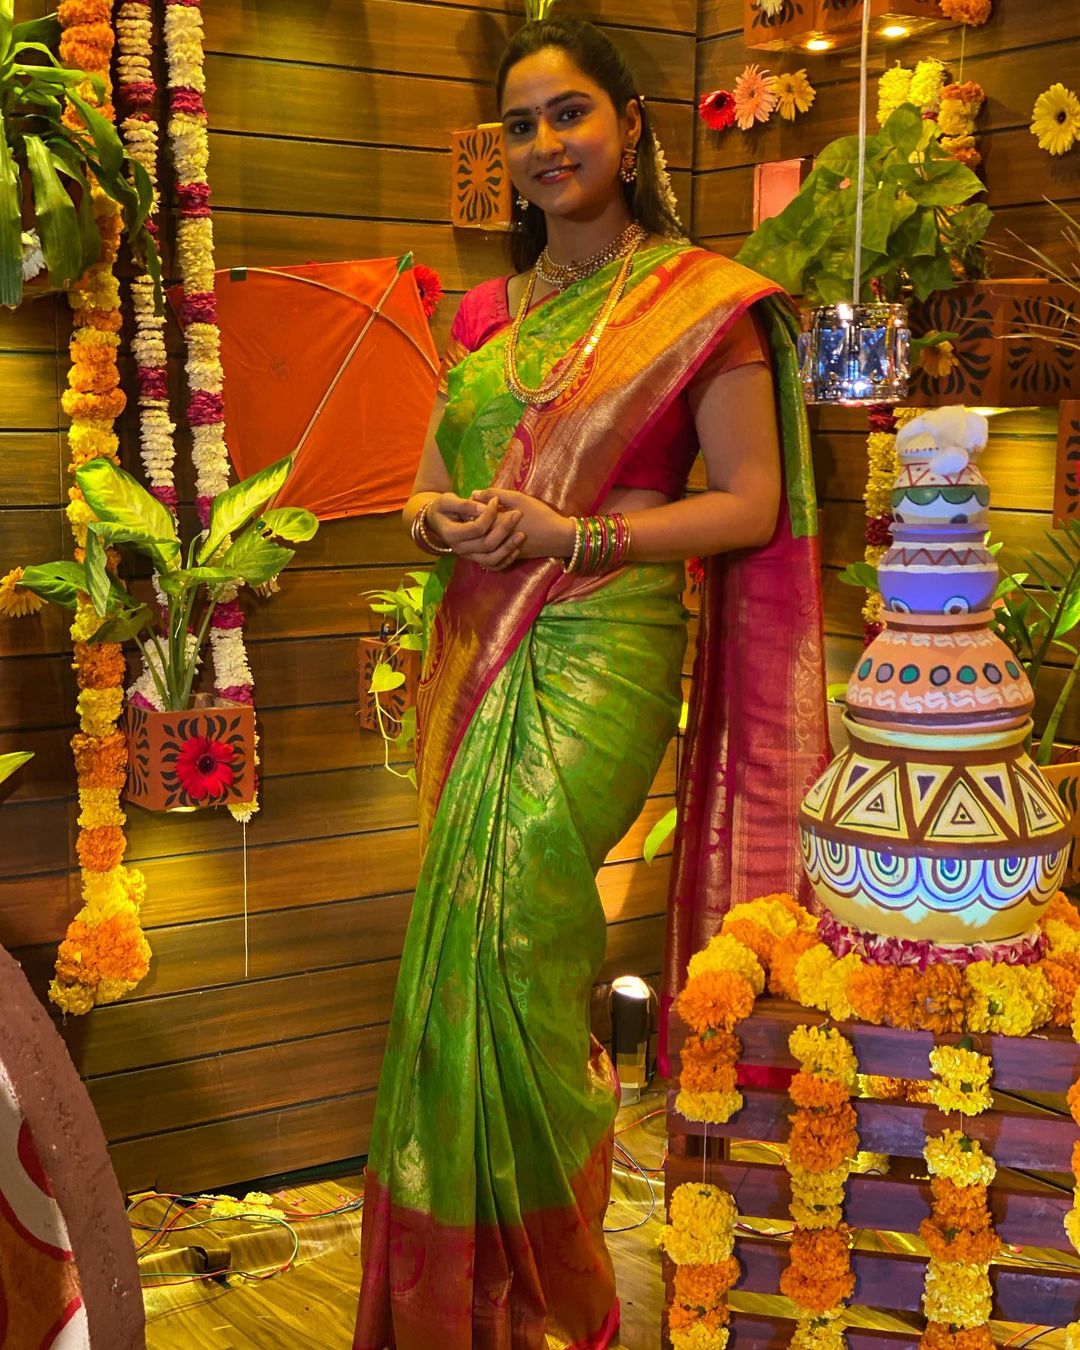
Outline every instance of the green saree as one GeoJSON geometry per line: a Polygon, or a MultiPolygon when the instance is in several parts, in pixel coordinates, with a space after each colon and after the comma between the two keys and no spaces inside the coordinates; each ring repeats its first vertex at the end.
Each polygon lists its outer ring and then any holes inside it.
{"type": "MultiPolygon", "coordinates": [[[[466,563],[440,565],[422,678],[418,756],[425,851],[395,999],[366,1177],[362,1287],[354,1350],[542,1350],[546,1330],[585,1350],[602,1350],[619,1326],[613,1274],[603,1237],[617,1091],[609,1063],[588,1032],[588,998],[603,961],[606,929],[595,876],[602,861],[638,816],[678,720],[684,648],[683,564],[631,565],[606,578],[566,577],[558,563],[539,559],[493,575],[466,563]]],[[[449,372],[449,405],[437,438],[456,493],[493,485],[519,486],[567,511],[588,511],[602,500],[620,464],[735,319],[770,286],[743,269],[684,245],[664,244],[640,254],[612,324],[575,387],[555,403],[524,411],[503,383],[504,329],[449,372]]],[[[615,274],[613,265],[530,312],[520,335],[519,368],[535,385],[586,330],[615,274]]]]}

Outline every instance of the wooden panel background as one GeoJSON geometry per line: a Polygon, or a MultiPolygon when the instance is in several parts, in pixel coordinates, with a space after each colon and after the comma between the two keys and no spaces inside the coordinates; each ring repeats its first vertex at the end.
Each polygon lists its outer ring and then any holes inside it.
{"type": "MultiPolygon", "coordinates": [[[[1070,256],[1049,197],[1076,214],[1080,209],[1080,154],[1054,159],[1038,149],[1028,129],[1034,100],[1056,77],[1055,70],[1080,68],[1080,12],[1074,4],[1053,3],[1035,8],[1018,0],[995,0],[991,20],[977,28],[948,27],[926,36],[878,45],[871,58],[871,127],[879,73],[897,59],[910,66],[923,56],[937,56],[948,63],[954,78],[979,80],[989,95],[977,128],[990,204],[996,212],[990,238],[1005,249],[1017,248],[1013,232],[1064,262],[1070,256]]],[[[758,163],[812,156],[835,137],[855,131],[858,107],[858,58],[854,52],[796,53],[749,52],[742,43],[742,0],[701,0],[697,57],[697,94],[730,86],[748,59],[775,71],[805,68],[818,93],[811,111],[790,124],[777,117],[752,132],[713,133],[698,120],[695,124],[694,233],[711,248],[734,255],[752,226],[754,169],[758,163]]],[[[821,514],[829,680],[846,680],[861,644],[863,591],[838,583],[838,571],[862,554],[866,415],[856,410],[811,410],[821,514]]],[[[1002,561],[1016,563],[1018,547],[1047,547],[1041,531],[1050,524],[1057,431],[1057,409],[1016,410],[992,419],[990,444],[982,463],[993,491],[992,534],[1006,543],[1002,561]]],[[[1074,700],[1065,726],[1068,739],[1080,739],[1080,700],[1074,700]]],[[[1039,701],[1053,705],[1063,675],[1053,670],[1039,701]]],[[[1034,274],[1013,261],[994,259],[996,275],[1034,274]]]]}
{"type": "MultiPolygon", "coordinates": [[[[394,582],[416,558],[395,517],[326,523],[272,601],[249,604],[251,649],[261,721],[262,809],[246,836],[249,978],[244,970],[244,833],[224,812],[162,817],[131,810],[129,857],[148,877],[145,923],[155,953],[149,977],[130,1000],[69,1021],[63,1031],[102,1118],[122,1184],[185,1192],[364,1154],[388,1015],[417,866],[415,794],[380,768],[381,742],[355,724],[356,638],[374,628],[363,591],[394,582]]],[[[494,115],[491,72],[522,7],[499,0],[321,0],[219,0],[206,8],[211,159],[219,266],[389,256],[409,250],[439,271],[448,293],[432,325],[440,346],[462,291],[505,268],[504,237],[450,229],[448,131],[494,115]]],[[[4,793],[0,863],[0,941],[15,951],[38,989],[45,990],[58,940],[79,900],[73,861],[74,801],[69,750],[74,689],[63,622],[50,611],[33,620],[0,626],[0,748],[33,748],[37,757],[4,793]]],[[[42,302],[0,317],[0,568],[65,555],[70,545],[62,516],[64,447],[58,392],[65,380],[66,305],[42,302]]],[[[687,220],[690,214],[697,0],[567,0],[566,8],[603,21],[630,54],[652,99],[687,220]]],[[[600,875],[610,940],[602,976],[659,972],[668,866],[641,862],[644,834],[673,801],[675,754],[672,748],[641,819],[600,875]]],[[[129,467],[136,467],[134,423],[127,415],[124,440],[129,467]]],[[[26,0],[20,18],[44,7],[26,0]]]]}

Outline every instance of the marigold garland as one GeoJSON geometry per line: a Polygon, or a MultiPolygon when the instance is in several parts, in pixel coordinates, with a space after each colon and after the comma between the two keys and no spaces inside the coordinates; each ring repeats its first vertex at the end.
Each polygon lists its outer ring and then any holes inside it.
{"type": "MultiPolygon", "coordinates": [[[[891,493],[900,466],[896,448],[896,431],[918,414],[918,409],[896,408],[888,404],[874,404],[868,410],[870,432],[867,444],[868,474],[864,497],[866,519],[864,561],[876,568],[889,546],[892,520],[891,493]]],[[[881,592],[869,591],[862,612],[864,627],[864,642],[867,646],[883,629],[881,592]]]]}
{"type": "MultiPolygon", "coordinates": [[[[71,738],[81,806],[76,847],[81,866],[81,904],[60,946],[49,996],[64,1012],[83,1013],[95,1004],[114,1002],[137,985],[147,974],[150,952],[138,918],[145,883],[139,871],[123,867],[125,817],[118,800],[126,775],[126,743],[116,724],[122,710],[123,655],[117,644],[86,645],[101,621],[85,598],[78,606],[72,624],[80,730],[71,738]]],[[[91,181],[91,205],[103,239],[100,258],[67,294],[75,323],[69,347],[71,363],[61,405],[72,420],[68,435],[71,471],[97,454],[117,461],[117,440],[112,424],[125,406],[116,360],[120,325],[119,286],[113,271],[120,238],[119,207],[91,181]]],[[[111,120],[109,65],[113,46],[110,0],[64,0],[57,13],[61,24],[60,59],[66,65],[101,77],[106,91],[102,101],[88,82],[78,92],[111,120]]],[[[77,551],[85,546],[87,526],[94,516],[73,485],[68,513],[77,551]]],[[[74,126],[82,123],[72,105],[63,115],[74,126]]]]}
{"type": "Polygon", "coordinates": [[[738,1279],[740,1267],[733,1255],[736,1208],[732,1197],[720,1188],[706,1183],[685,1183],[674,1190],[669,1207],[670,1222],[661,1232],[659,1242],[675,1264],[674,1297],[667,1316],[673,1350],[724,1350],[728,1341],[728,1292],[738,1279]]]}

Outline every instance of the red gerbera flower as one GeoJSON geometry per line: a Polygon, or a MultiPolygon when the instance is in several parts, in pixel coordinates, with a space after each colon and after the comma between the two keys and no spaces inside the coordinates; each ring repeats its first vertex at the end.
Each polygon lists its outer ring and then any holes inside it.
{"type": "Polygon", "coordinates": [[[701,118],[712,130],[721,131],[728,129],[735,123],[735,101],[731,92],[724,90],[717,90],[703,96],[698,105],[698,111],[701,118]]]}
{"type": "Polygon", "coordinates": [[[699,557],[688,559],[687,570],[692,590],[696,593],[703,586],[705,579],[705,569],[704,560],[699,557]]]}
{"type": "Polygon", "coordinates": [[[440,277],[435,270],[422,264],[416,263],[412,269],[426,317],[431,318],[444,293],[440,277]]]}
{"type": "Polygon", "coordinates": [[[177,777],[190,798],[195,801],[220,795],[232,787],[236,776],[231,765],[235,752],[232,746],[208,737],[193,737],[182,745],[176,760],[177,777]]]}

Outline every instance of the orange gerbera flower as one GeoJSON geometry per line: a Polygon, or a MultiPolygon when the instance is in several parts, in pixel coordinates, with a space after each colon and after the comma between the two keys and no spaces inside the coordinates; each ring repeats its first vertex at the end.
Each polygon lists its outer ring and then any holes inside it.
{"type": "Polygon", "coordinates": [[[748,130],[757,122],[766,122],[777,106],[777,96],[767,72],[754,63],[746,66],[741,74],[736,78],[733,91],[736,125],[743,130],[748,130]]]}
{"type": "Polygon", "coordinates": [[[730,1030],[737,1022],[746,1018],[752,1012],[755,997],[753,988],[742,976],[732,971],[706,969],[690,981],[678,997],[677,1008],[679,1014],[689,1026],[700,1034],[712,1029],[730,1030]]]}

